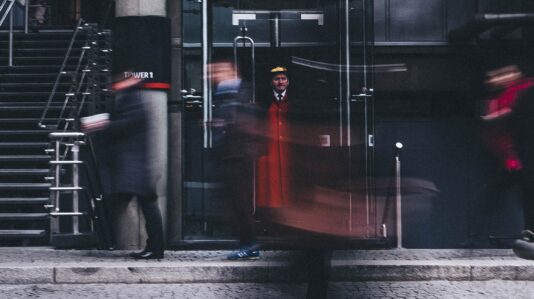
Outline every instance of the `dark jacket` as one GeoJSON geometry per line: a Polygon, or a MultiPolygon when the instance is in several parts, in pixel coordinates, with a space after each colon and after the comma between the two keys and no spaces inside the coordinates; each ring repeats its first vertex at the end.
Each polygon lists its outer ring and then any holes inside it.
{"type": "Polygon", "coordinates": [[[213,154],[222,159],[233,158],[239,158],[254,159],[265,153],[265,138],[263,135],[264,130],[262,121],[266,112],[263,108],[256,104],[251,102],[251,96],[250,89],[247,83],[240,82],[232,87],[222,91],[217,89],[214,91],[213,100],[214,107],[213,112],[212,133],[213,139],[213,154]]]}
{"type": "Polygon", "coordinates": [[[534,183],[534,86],[523,92],[523,93],[517,102],[512,115],[512,125],[513,133],[519,156],[523,164],[525,172],[529,175],[534,183]]]}
{"type": "Polygon", "coordinates": [[[143,91],[132,89],[117,92],[113,110],[110,116],[110,124],[104,132],[100,133],[101,147],[106,150],[101,153],[101,161],[102,179],[105,192],[109,194],[120,193],[126,193],[139,195],[147,197],[156,196],[155,187],[150,178],[148,152],[147,112],[142,95],[143,91]]]}

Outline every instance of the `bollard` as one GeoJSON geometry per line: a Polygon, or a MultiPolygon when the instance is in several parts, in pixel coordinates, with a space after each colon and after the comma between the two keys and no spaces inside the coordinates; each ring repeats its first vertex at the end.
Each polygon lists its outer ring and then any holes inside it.
{"type": "Polygon", "coordinates": [[[400,141],[395,144],[396,151],[395,158],[395,175],[396,197],[396,222],[397,244],[398,249],[404,248],[402,246],[402,207],[401,184],[401,171],[400,150],[402,149],[403,145],[400,141]]]}

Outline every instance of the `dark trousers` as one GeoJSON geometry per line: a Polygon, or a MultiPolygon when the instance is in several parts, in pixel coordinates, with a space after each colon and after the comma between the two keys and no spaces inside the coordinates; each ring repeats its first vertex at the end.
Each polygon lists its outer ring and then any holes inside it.
{"type": "Polygon", "coordinates": [[[305,251],[305,260],[307,264],[308,276],[307,278],[308,284],[306,295],[306,299],[321,299],[327,297],[328,286],[330,275],[330,264],[332,251],[327,249],[309,249],[305,251]]]}
{"type": "Polygon", "coordinates": [[[158,204],[157,198],[149,198],[138,196],[138,201],[141,207],[143,214],[145,218],[145,227],[148,237],[146,243],[146,249],[157,252],[165,250],[164,249],[163,226],[162,222],[162,218],[158,204]]]}
{"type": "Polygon", "coordinates": [[[522,195],[523,214],[524,222],[524,227],[529,230],[534,231],[534,165],[531,163],[525,163],[528,167],[523,170],[519,179],[522,195]]]}
{"type": "MultiPolygon", "coordinates": [[[[145,249],[149,251],[159,252],[164,250],[164,245],[163,228],[161,212],[160,211],[157,200],[157,197],[147,197],[136,195],[138,202],[140,206],[145,219],[145,228],[148,236],[145,249]]],[[[129,201],[134,195],[132,194],[117,194],[115,197],[116,200],[124,200],[129,201]]]]}
{"type": "Polygon", "coordinates": [[[475,228],[475,233],[480,233],[490,224],[486,223],[491,219],[484,219],[499,212],[498,210],[502,205],[502,201],[508,191],[509,192],[515,188],[519,188],[523,213],[524,228],[534,231],[534,175],[527,169],[522,170],[509,173],[505,173],[498,179],[488,186],[484,192],[481,205],[475,213],[475,219],[483,219],[486,221],[480,221],[475,228]]]}
{"type": "Polygon", "coordinates": [[[256,244],[256,240],[253,197],[253,162],[251,159],[239,158],[233,158],[229,159],[224,159],[223,164],[225,177],[223,179],[225,186],[225,197],[228,199],[233,217],[233,222],[238,232],[239,236],[240,246],[244,247],[256,244]]]}

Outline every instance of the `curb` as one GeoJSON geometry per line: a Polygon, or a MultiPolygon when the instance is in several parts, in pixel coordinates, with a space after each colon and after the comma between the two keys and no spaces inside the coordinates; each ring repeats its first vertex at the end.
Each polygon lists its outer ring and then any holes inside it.
{"type": "MultiPolygon", "coordinates": [[[[245,261],[235,262],[163,262],[131,263],[126,262],[94,264],[78,264],[51,266],[0,266],[0,284],[79,284],[102,283],[225,283],[248,282],[286,282],[305,281],[306,274],[304,265],[299,266],[286,262],[264,262],[260,261],[250,262],[245,261]]],[[[334,281],[416,281],[439,280],[462,281],[509,280],[534,281],[534,264],[526,264],[521,261],[410,261],[361,261],[333,260],[329,280],[334,281]]]]}

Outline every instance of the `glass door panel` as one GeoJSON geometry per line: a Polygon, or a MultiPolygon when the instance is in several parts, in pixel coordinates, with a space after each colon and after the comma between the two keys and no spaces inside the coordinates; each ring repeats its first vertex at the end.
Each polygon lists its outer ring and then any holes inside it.
{"type": "Polygon", "coordinates": [[[245,192],[250,199],[255,214],[258,238],[276,242],[286,240],[304,231],[368,240],[380,239],[376,216],[376,205],[372,190],[372,65],[372,0],[261,1],[183,1],[184,37],[183,81],[184,123],[184,240],[230,240],[234,238],[231,211],[233,192],[245,192]],[[236,169],[217,153],[228,124],[228,103],[219,100],[214,82],[212,62],[229,61],[239,69],[238,77],[247,87],[249,97],[238,104],[241,110],[256,112],[238,116],[249,120],[239,124],[239,132],[246,132],[242,140],[232,139],[232,145],[251,144],[245,138],[256,139],[250,174],[238,183],[241,188],[228,188],[228,177],[236,169]],[[271,114],[275,106],[271,70],[276,67],[288,68],[287,110],[274,122],[271,114]],[[275,192],[275,187],[266,180],[285,186],[275,192]]]}

